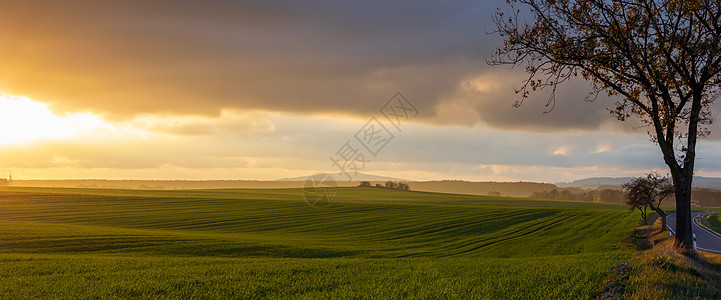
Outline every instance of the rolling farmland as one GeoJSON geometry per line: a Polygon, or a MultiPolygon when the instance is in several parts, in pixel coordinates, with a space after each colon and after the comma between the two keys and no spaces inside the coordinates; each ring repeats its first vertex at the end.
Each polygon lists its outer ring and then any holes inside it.
{"type": "Polygon", "coordinates": [[[617,262],[612,257],[630,255],[618,245],[631,231],[638,217],[620,205],[396,191],[380,189],[340,188],[333,207],[321,209],[310,207],[300,197],[300,189],[257,189],[165,191],[5,188],[0,191],[0,276],[5,284],[0,289],[0,296],[42,297],[50,294],[62,298],[91,297],[207,297],[216,298],[299,297],[303,298],[332,297],[376,298],[381,297],[513,297],[531,294],[540,297],[590,297],[597,294],[607,270],[617,262]]]}

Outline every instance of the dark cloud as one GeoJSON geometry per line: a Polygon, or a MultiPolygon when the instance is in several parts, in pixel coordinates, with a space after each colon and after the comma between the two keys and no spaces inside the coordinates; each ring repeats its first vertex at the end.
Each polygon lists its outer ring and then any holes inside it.
{"type": "Polygon", "coordinates": [[[605,123],[614,120],[607,109],[611,105],[611,100],[602,97],[592,102],[586,100],[590,90],[588,83],[577,79],[559,86],[555,95],[555,100],[551,100],[552,91],[549,89],[535,92],[518,107],[509,104],[522,99],[514,91],[522,85],[522,81],[508,81],[495,93],[490,95],[479,105],[478,110],[482,120],[492,126],[500,128],[539,131],[568,130],[594,130],[600,128],[605,123]]]}
{"type": "Polygon", "coordinates": [[[535,99],[520,109],[512,109],[513,90],[521,81],[502,78],[504,88],[487,93],[469,93],[461,88],[464,81],[493,71],[481,59],[501,43],[498,37],[485,34],[492,29],[491,17],[497,7],[505,6],[505,1],[317,1],[287,2],[259,1],[78,1],[67,3],[36,1],[4,3],[0,16],[0,90],[52,103],[55,110],[93,110],[114,118],[125,118],[141,113],[161,113],[219,115],[222,108],[259,109],[302,113],[339,112],[368,116],[397,90],[405,92],[418,106],[426,120],[471,126],[482,121],[499,128],[533,128],[545,130],[564,128],[597,128],[602,121],[602,105],[590,106],[577,99],[577,89],[560,93],[558,106],[553,114],[543,115],[542,100],[535,99]],[[459,104],[465,109],[478,112],[468,118],[457,117],[442,109],[459,104]]]}

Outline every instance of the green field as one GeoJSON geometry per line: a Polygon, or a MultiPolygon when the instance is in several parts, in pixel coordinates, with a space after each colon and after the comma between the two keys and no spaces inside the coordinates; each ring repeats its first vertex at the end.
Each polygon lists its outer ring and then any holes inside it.
{"type": "Polygon", "coordinates": [[[99,298],[118,297],[303,298],[399,298],[403,297],[442,298],[589,298],[598,294],[608,270],[619,262],[612,257],[630,255],[618,243],[630,234],[639,216],[621,205],[395,191],[382,189],[340,188],[333,206],[321,209],[311,207],[301,200],[301,189],[260,189],[159,191],[29,188],[3,188],[0,194],[0,298],[99,298]]]}
{"type": "Polygon", "coordinates": [[[721,233],[721,214],[716,214],[709,216],[708,220],[711,226],[711,229],[718,233],[721,233]]]}

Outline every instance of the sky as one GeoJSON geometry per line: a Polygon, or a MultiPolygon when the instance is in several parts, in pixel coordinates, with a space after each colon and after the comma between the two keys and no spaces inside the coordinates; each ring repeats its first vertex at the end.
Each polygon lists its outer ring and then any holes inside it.
{"type": "MultiPolygon", "coordinates": [[[[579,78],[559,88],[555,108],[548,113],[548,92],[533,93],[519,109],[513,106],[524,77],[523,68],[491,67],[483,60],[503,43],[492,31],[495,8],[505,9],[505,1],[202,1],[0,1],[0,178],[11,172],[16,179],[274,179],[345,170],[350,178],[359,172],[416,180],[528,181],[557,182],[602,176],[639,176],[650,170],[665,171],[660,151],[637,121],[619,122],[607,112],[614,99],[599,98],[594,102],[584,101],[590,85],[579,78]]],[[[720,139],[716,133],[699,144],[696,175],[721,177],[720,139]]]]}

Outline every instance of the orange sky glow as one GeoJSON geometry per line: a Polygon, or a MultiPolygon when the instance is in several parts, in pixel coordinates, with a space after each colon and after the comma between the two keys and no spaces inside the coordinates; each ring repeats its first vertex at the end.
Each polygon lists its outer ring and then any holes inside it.
{"type": "MultiPolygon", "coordinates": [[[[448,3],[420,1],[411,5],[384,3],[369,7],[346,3],[311,2],[301,5],[279,5],[261,1],[223,2],[218,1],[169,3],[140,1],[45,3],[23,1],[4,5],[0,15],[0,175],[12,173],[16,179],[275,179],[338,171],[332,160],[348,141],[353,141],[373,117],[384,122],[393,139],[375,153],[366,151],[361,172],[412,180],[457,179],[479,181],[532,181],[555,182],[601,176],[616,177],[640,175],[649,170],[665,170],[660,152],[637,122],[618,123],[606,110],[614,99],[600,99],[590,104],[584,101],[589,85],[578,79],[558,90],[556,109],[544,114],[548,93],[536,93],[519,108],[511,106],[518,97],[514,91],[525,77],[523,71],[489,67],[482,59],[502,42],[498,37],[486,34],[496,7],[505,5],[503,0],[485,2],[453,1],[448,3]],[[402,126],[395,126],[384,119],[383,108],[400,91],[416,110],[412,117],[404,117],[402,126]]],[[[697,175],[721,177],[718,130],[698,147],[697,175]]]]}

